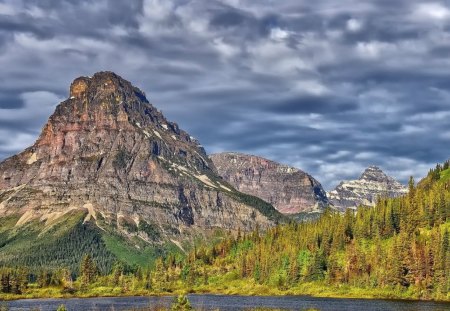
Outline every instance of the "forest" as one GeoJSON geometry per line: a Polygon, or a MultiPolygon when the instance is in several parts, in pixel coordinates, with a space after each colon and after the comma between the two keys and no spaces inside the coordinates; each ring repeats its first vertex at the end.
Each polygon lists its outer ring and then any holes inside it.
{"type": "Polygon", "coordinates": [[[409,182],[409,194],[398,198],[379,198],[376,207],[361,207],[341,213],[329,209],[315,220],[282,224],[263,232],[259,230],[249,233],[237,233],[212,244],[208,243],[198,243],[186,254],[172,252],[145,265],[129,265],[117,260],[106,272],[104,263],[97,263],[90,253],[85,253],[76,270],[65,267],[47,269],[24,266],[6,266],[0,268],[0,297],[5,299],[21,297],[56,297],[118,295],[161,295],[169,293],[215,293],[261,295],[305,294],[324,296],[450,300],[450,170],[448,161],[430,170],[427,176],[416,185],[412,177],[409,182]]]}

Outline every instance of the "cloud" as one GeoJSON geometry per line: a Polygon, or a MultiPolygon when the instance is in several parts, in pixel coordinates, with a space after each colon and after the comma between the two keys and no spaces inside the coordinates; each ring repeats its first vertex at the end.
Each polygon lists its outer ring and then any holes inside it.
{"type": "MultiPolygon", "coordinates": [[[[37,91],[35,92],[25,92],[19,95],[20,104],[15,107],[0,107],[0,155],[2,158],[23,149],[33,143],[36,139],[40,130],[56,106],[56,103],[63,100],[55,94],[47,91],[37,91]]],[[[5,103],[8,103],[8,99],[6,99],[5,103]]],[[[5,100],[4,97],[1,101],[5,100]]],[[[15,102],[10,103],[14,104],[15,102]]]]}
{"type": "Polygon", "coordinates": [[[450,9],[442,4],[436,2],[434,3],[421,3],[416,5],[413,14],[414,17],[420,20],[427,21],[434,20],[441,21],[446,20],[450,18],[450,9]]]}
{"type": "Polygon", "coordinates": [[[273,28],[270,30],[270,34],[269,36],[272,40],[279,41],[289,38],[290,34],[290,32],[286,30],[276,27],[277,28],[273,28]]]}
{"type": "Polygon", "coordinates": [[[363,27],[363,25],[361,21],[357,19],[351,18],[348,21],[347,19],[346,27],[348,31],[352,32],[356,32],[360,31],[363,27]]]}
{"type": "Polygon", "coordinates": [[[0,8],[0,159],[21,151],[33,142],[57,103],[68,96],[68,88],[73,78],[103,70],[115,71],[145,91],[150,101],[183,128],[199,139],[209,152],[231,150],[257,154],[298,167],[312,174],[329,189],[344,179],[356,179],[367,165],[377,164],[405,183],[411,174],[420,179],[431,166],[448,158],[450,83],[448,79],[450,42],[450,8],[446,2],[410,0],[362,2],[354,0],[285,1],[217,0],[148,0],[128,2],[119,0],[71,1],[3,0],[0,8]]]}

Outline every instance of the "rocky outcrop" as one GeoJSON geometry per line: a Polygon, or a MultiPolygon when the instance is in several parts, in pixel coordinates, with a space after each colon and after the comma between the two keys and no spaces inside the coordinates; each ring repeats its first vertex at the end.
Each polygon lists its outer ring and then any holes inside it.
{"type": "Polygon", "coordinates": [[[403,195],[408,192],[407,188],[391,177],[386,175],[381,169],[375,166],[370,166],[362,174],[359,179],[350,181],[343,181],[333,190],[328,193],[329,200],[337,209],[344,210],[348,208],[354,209],[361,205],[366,206],[374,206],[379,197],[395,197],[403,195]]]}
{"type": "Polygon", "coordinates": [[[273,224],[280,215],[269,205],[261,201],[249,199],[217,176],[214,166],[197,140],[168,120],[148,102],[144,93],[129,82],[110,72],[100,72],[91,77],[82,77],[75,79],[70,88],[70,97],[58,105],[35,144],[22,152],[0,163],[0,217],[11,214],[22,214],[17,224],[22,225],[33,219],[39,219],[45,223],[71,211],[81,209],[87,211],[86,221],[94,221],[98,226],[107,225],[121,231],[139,235],[144,239],[150,238],[135,228],[150,226],[160,232],[159,236],[174,239],[216,228],[231,230],[251,230],[257,226],[264,228],[273,224]]]}
{"type": "Polygon", "coordinates": [[[210,156],[219,173],[226,181],[234,186],[237,190],[260,198],[270,203],[279,211],[284,214],[295,214],[305,212],[319,212],[328,206],[328,200],[324,191],[320,183],[308,174],[296,168],[274,162],[260,157],[238,153],[218,153],[210,156]]]}

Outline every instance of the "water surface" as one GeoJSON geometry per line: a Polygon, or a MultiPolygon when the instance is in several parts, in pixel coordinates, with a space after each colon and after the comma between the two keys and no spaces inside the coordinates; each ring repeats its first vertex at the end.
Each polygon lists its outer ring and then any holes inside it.
{"type": "MultiPolygon", "coordinates": [[[[450,303],[421,301],[383,300],[320,298],[305,296],[271,296],[267,297],[257,296],[194,295],[189,295],[189,299],[194,307],[204,310],[213,310],[218,309],[226,311],[242,310],[259,307],[276,308],[287,310],[303,310],[311,308],[323,311],[382,311],[386,310],[399,311],[439,311],[450,310],[450,303]]],[[[113,310],[117,311],[122,310],[128,310],[134,308],[142,308],[150,306],[164,306],[169,307],[174,297],[115,297],[113,298],[85,298],[63,299],[42,299],[20,300],[8,302],[11,311],[37,309],[43,311],[55,311],[59,305],[64,304],[69,311],[80,310],[92,311],[113,310]]]]}

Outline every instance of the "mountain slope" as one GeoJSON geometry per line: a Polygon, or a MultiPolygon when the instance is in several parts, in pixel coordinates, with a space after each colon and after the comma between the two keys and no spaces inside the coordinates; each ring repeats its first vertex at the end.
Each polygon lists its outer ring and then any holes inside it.
{"type": "Polygon", "coordinates": [[[391,198],[400,196],[408,192],[407,188],[391,177],[386,175],[381,169],[375,166],[370,166],[362,174],[359,179],[350,181],[343,181],[333,190],[328,193],[329,200],[337,209],[356,208],[360,205],[369,206],[374,206],[378,197],[389,197],[391,198]]]}
{"type": "MultiPolygon", "coordinates": [[[[348,209],[346,214],[328,210],[315,220],[298,224],[293,223],[272,228],[262,234],[258,232],[239,238],[232,237],[211,247],[198,247],[186,258],[198,258],[204,254],[209,254],[208,258],[198,261],[197,271],[204,271],[196,284],[192,281],[187,287],[191,292],[202,291],[256,295],[314,295],[328,297],[427,299],[450,301],[449,281],[450,271],[450,196],[449,161],[433,169],[416,187],[411,181],[409,186],[410,192],[406,195],[381,200],[373,207],[359,207],[356,213],[348,209]],[[209,280],[207,286],[204,281],[205,275],[209,280]]],[[[379,179],[382,175],[377,168],[370,168],[363,178],[382,183],[385,178],[379,179]]],[[[192,260],[188,259],[183,264],[191,268],[192,260]]],[[[442,310],[450,309],[443,303],[442,310]]],[[[181,283],[183,275],[179,273],[181,283]]]]}
{"type": "Polygon", "coordinates": [[[240,193],[218,177],[213,165],[198,142],[174,123],[167,121],[163,115],[149,103],[143,92],[112,72],[100,72],[91,77],[82,77],[75,79],[70,88],[70,98],[59,104],[43,129],[36,143],[22,152],[0,163],[0,217],[19,216],[13,229],[32,223],[43,232],[71,213],[85,213],[81,222],[94,224],[101,231],[158,245],[172,241],[178,245],[214,230],[251,230],[258,226],[266,229],[282,217],[273,207],[261,200],[240,193]]]}
{"type": "Polygon", "coordinates": [[[260,157],[238,153],[218,153],[210,156],[220,175],[237,189],[242,192],[256,196],[270,203],[280,212],[286,214],[293,214],[305,212],[321,212],[328,204],[328,200],[325,192],[319,182],[306,173],[298,169],[271,161],[260,157]]]}

